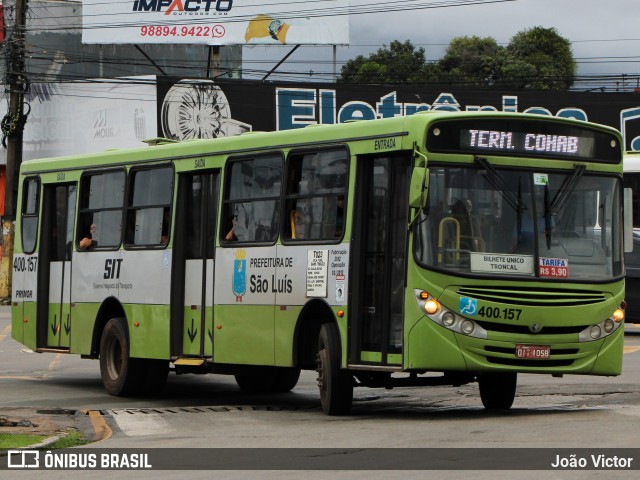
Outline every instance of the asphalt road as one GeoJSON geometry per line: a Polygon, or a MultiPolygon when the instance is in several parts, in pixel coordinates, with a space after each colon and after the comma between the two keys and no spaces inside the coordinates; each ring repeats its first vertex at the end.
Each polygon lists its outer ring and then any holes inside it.
{"type": "MultiPolygon", "coordinates": [[[[111,437],[90,447],[139,449],[250,448],[425,448],[491,449],[530,448],[638,448],[640,444],[640,327],[629,326],[625,336],[624,374],[617,377],[550,376],[520,375],[514,408],[504,413],[488,413],[482,408],[476,384],[454,387],[379,389],[356,389],[352,415],[345,417],[327,417],[321,412],[314,372],[304,372],[297,387],[289,394],[247,396],[239,391],[232,377],[218,376],[170,375],[166,390],[160,397],[131,399],[111,397],[102,390],[98,362],[67,355],[34,353],[10,339],[9,307],[0,307],[0,409],[11,407],[99,411],[113,431],[111,437]]],[[[509,478],[634,478],[633,471],[613,471],[529,472],[508,473],[509,478]]],[[[389,472],[342,471],[338,472],[311,471],[304,474],[310,478],[389,478],[389,472]]],[[[263,471],[258,473],[234,470],[217,473],[225,478],[293,478],[301,472],[263,471]]],[[[403,471],[405,478],[462,478],[464,471],[403,471]]],[[[133,478],[176,479],[177,471],[127,472],[133,478]]],[[[47,478],[86,478],[87,472],[47,472],[47,478]]],[[[211,473],[195,470],[181,474],[179,478],[211,478],[211,473]]],[[[17,472],[16,478],[35,478],[36,472],[17,472]]],[[[488,471],[473,473],[476,478],[496,478],[488,471]]],[[[91,472],[92,478],[101,478],[110,472],[91,472]]]]}

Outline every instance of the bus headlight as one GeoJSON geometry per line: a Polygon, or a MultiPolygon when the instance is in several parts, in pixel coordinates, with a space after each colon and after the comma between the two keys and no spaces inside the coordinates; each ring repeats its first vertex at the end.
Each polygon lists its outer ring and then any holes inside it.
{"type": "Polygon", "coordinates": [[[451,327],[455,322],[455,316],[452,312],[448,311],[444,313],[443,312],[442,319],[443,325],[447,327],[451,327]]]}
{"type": "Polygon", "coordinates": [[[579,334],[579,342],[586,342],[601,339],[613,333],[622,325],[622,321],[624,318],[624,311],[620,309],[616,309],[610,317],[597,324],[592,325],[582,330],[579,334]]]}
{"type": "Polygon", "coordinates": [[[427,314],[435,314],[439,311],[440,307],[440,306],[439,302],[434,299],[428,299],[425,304],[424,309],[427,314]]]}
{"type": "Polygon", "coordinates": [[[615,326],[615,323],[613,319],[609,318],[610,319],[605,320],[604,325],[604,331],[608,334],[612,332],[615,326]]]}
{"type": "Polygon", "coordinates": [[[414,292],[416,300],[421,310],[426,313],[427,318],[447,329],[457,333],[467,335],[472,337],[486,339],[488,335],[486,330],[473,320],[465,318],[446,308],[435,298],[425,291],[416,289],[414,292]]]}
{"type": "Polygon", "coordinates": [[[473,331],[475,326],[473,321],[469,320],[464,320],[461,325],[462,332],[468,335],[470,335],[473,331]]]}

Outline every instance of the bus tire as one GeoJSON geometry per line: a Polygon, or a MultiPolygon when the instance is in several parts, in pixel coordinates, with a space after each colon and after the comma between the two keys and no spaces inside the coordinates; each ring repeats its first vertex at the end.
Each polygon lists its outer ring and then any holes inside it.
{"type": "Polygon", "coordinates": [[[301,371],[299,368],[277,367],[277,373],[274,388],[275,392],[285,393],[290,391],[297,385],[300,375],[301,371]]]}
{"type": "Polygon", "coordinates": [[[517,379],[517,373],[511,372],[503,373],[484,373],[478,376],[479,389],[482,402],[486,410],[507,410],[511,408],[515,398],[517,379]]]}
{"type": "Polygon", "coordinates": [[[352,404],[353,394],[353,378],[349,373],[341,369],[341,352],[338,329],[336,323],[324,323],[321,327],[318,342],[317,366],[319,391],[322,408],[326,415],[343,415],[349,413],[352,404]]]}
{"type": "Polygon", "coordinates": [[[145,369],[144,359],[130,358],[130,347],[127,334],[126,324],[124,318],[112,318],[107,323],[102,334],[100,344],[100,370],[104,388],[110,395],[119,396],[125,396],[137,393],[141,386],[145,369]]]}

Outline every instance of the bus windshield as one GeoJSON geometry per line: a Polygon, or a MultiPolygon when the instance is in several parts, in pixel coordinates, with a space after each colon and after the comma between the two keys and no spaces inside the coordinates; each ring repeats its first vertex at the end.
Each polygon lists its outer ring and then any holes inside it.
{"type": "Polygon", "coordinates": [[[429,203],[422,215],[416,231],[416,257],[423,266],[459,273],[497,276],[512,275],[554,280],[589,281],[605,281],[622,275],[622,240],[617,233],[621,227],[621,186],[619,177],[587,174],[582,166],[570,171],[534,171],[514,170],[488,165],[485,160],[474,166],[430,166],[429,203]]]}

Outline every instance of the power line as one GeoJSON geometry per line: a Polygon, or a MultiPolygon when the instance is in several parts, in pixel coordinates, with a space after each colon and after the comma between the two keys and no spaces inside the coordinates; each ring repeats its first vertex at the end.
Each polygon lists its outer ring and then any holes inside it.
{"type": "MultiPolygon", "coordinates": [[[[517,0],[444,0],[423,2],[418,0],[390,0],[383,3],[368,3],[361,6],[351,6],[341,7],[300,9],[295,12],[280,13],[274,14],[281,20],[292,20],[304,18],[332,17],[350,15],[358,15],[407,11],[431,9],[436,9],[512,2],[517,0]]],[[[138,27],[142,25],[139,21],[123,21],[116,23],[103,23],[93,26],[82,25],[80,29],[85,30],[97,28],[101,29],[111,28],[138,27]]],[[[134,19],[137,12],[132,11],[125,13],[102,13],[94,15],[83,13],[83,18],[90,18],[94,17],[101,18],[130,16],[134,19]]],[[[238,15],[231,18],[224,18],[224,23],[245,22],[254,18],[255,13],[244,15],[238,15]]],[[[58,25],[43,24],[39,25],[40,31],[55,31],[66,28],[58,25]]],[[[197,25],[211,22],[210,18],[196,19],[189,17],[189,25],[197,25]]],[[[167,20],[153,22],[155,26],[174,25],[176,20],[169,19],[167,20]]],[[[75,18],[71,16],[60,16],[56,19],[69,18],[75,18]]],[[[311,2],[298,2],[307,5],[311,2]]],[[[274,3],[270,5],[280,5],[283,3],[274,3]]],[[[265,10],[265,14],[270,13],[265,10]]]]}
{"type": "MultiPolygon", "coordinates": [[[[31,45],[28,53],[30,61],[33,65],[29,73],[34,80],[49,79],[53,77],[37,70],[48,62],[52,65],[107,65],[112,73],[130,74],[132,68],[155,73],[154,67],[140,57],[105,56],[101,52],[97,54],[82,52],[78,53],[52,49],[45,46],[31,45]]],[[[332,72],[322,71],[324,66],[333,66],[334,62],[327,60],[313,60],[306,58],[302,60],[290,59],[286,63],[291,67],[306,65],[309,69],[304,71],[282,70],[273,74],[279,79],[290,80],[310,79],[314,80],[326,78],[332,79],[332,72]]],[[[458,1],[440,1],[421,2],[417,1],[399,1],[387,2],[385,6],[392,5],[384,11],[414,10],[428,8],[444,8],[456,6],[481,5],[492,3],[504,3],[511,0],[476,1],[458,1]]],[[[83,26],[78,27],[60,24],[61,20],[78,18],[65,15],[56,16],[51,14],[52,10],[61,6],[78,5],[77,2],[63,0],[56,4],[46,1],[44,5],[35,4],[32,9],[36,11],[31,16],[33,21],[43,21],[41,14],[46,11],[46,21],[55,22],[55,31],[65,30],[71,34],[82,30],[83,26]]],[[[202,68],[204,60],[196,59],[192,60],[184,59],[180,61],[163,59],[157,61],[164,68],[171,69],[173,74],[182,75],[184,71],[193,74],[194,68],[202,68]]],[[[640,57],[635,56],[623,57],[579,57],[575,59],[577,64],[619,64],[639,63],[640,57]]],[[[251,68],[262,63],[272,63],[273,59],[242,60],[243,77],[263,76],[267,69],[251,68]]],[[[360,13],[374,13],[379,4],[366,3],[360,6],[360,13]]],[[[54,76],[56,80],[89,78],[78,73],[54,76]]],[[[608,39],[608,41],[634,41],[639,39],[608,39]]],[[[314,12],[324,12],[328,9],[315,8],[308,10],[314,12]]],[[[336,65],[342,66],[351,60],[340,60],[336,65]]],[[[345,47],[339,46],[339,49],[357,48],[357,44],[345,47]]],[[[599,40],[582,39],[575,41],[581,43],[599,40]]],[[[226,75],[237,70],[227,69],[221,72],[226,75]]],[[[428,63],[437,63],[440,59],[427,59],[428,63]]],[[[316,46],[306,46],[306,48],[327,48],[316,46]]],[[[446,44],[423,44],[442,46],[446,44]]],[[[296,2],[302,4],[308,4],[308,2],[296,2]]],[[[43,29],[36,29],[40,34],[43,29]]],[[[278,3],[260,5],[277,5],[278,3]]],[[[131,2],[118,2],[129,4],[131,2]]],[[[352,10],[358,14],[357,9],[352,10]]],[[[576,76],[576,81],[581,81],[576,76]]]]}

